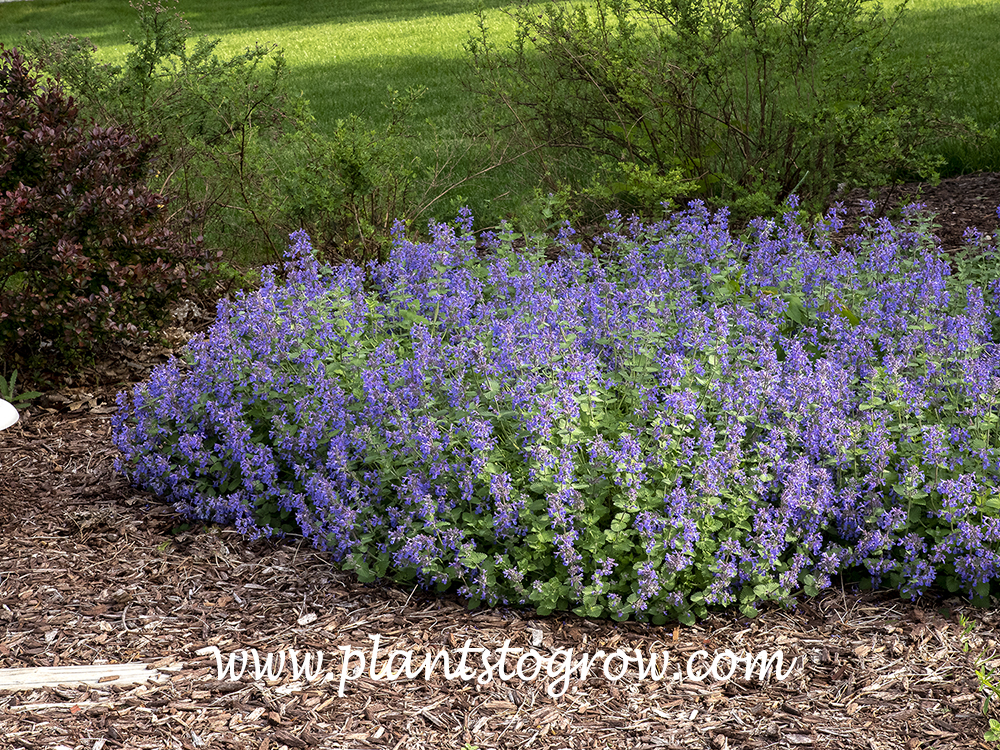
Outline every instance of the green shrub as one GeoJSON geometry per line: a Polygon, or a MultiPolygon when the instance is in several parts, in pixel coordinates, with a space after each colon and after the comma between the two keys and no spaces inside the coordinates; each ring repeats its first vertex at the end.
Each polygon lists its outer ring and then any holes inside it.
{"type": "Polygon", "coordinates": [[[198,243],[185,241],[175,230],[184,224],[170,218],[169,199],[150,190],[145,183],[156,153],[156,142],[134,136],[121,127],[95,127],[82,120],[74,103],[56,83],[41,83],[17,49],[0,53],[0,351],[7,362],[36,373],[40,367],[77,367],[105,346],[157,323],[165,316],[168,308],[205,269],[205,259],[198,243]]]}
{"type": "Polygon", "coordinates": [[[662,200],[692,192],[733,206],[735,213],[751,215],[769,207],[772,213],[793,192],[806,199],[825,198],[837,183],[876,183],[911,175],[933,178],[939,160],[921,149],[928,141],[963,129],[939,115],[942,91],[929,70],[907,69],[893,54],[893,34],[903,6],[886,18],[879,4],[853,0],[725,0],[598,0],[577,6],[549,2],[541,14],[536,3],[514,10],[519,32],[510,50],[498,49],[485,22],[468,44],[475,73],[473,85],[493,118],[515,138],[557,150],[560,161],[552,157],[545,165],[604,199],[648,210],[662,200]],[[606,193],[593,192],[592,176],[611,169],[613,174],[601,177],[606,193]]]}
{"type": "Polygon", "coordinates": [[[145,0],[132,4],[137,13],[137,32],[128,38],[131,49],[123,66],[95,62],[96,48],[88,41],[65,35],[47,41],[29,35],[25,47],[47,73],[59,78],[78,99],[85,113],[97,121],[119,125],[162,143],[154,176],[162,189],[176,192],[182,202],[203,219],[201,225],[192,229],[213,244],[248,251],[268,246],[280,257],[281,210],[262,189],[268,167],[266,143],[295,127],[297,118],[303,114],[303,103],[286,93],[285,62],[279,50],[262,44],[224,60],[215,53],[219,40],[199,39],[188,49],[188,26],[181,16],[159,2],[145,0]]]}
{"type": "Polygon", "coordinates": [[[411,222],[421,210],[417,186],[431,179],[412,149],[411,107],[423,94],[424,90],[411,90],[402,95],[389,91],[387,105],[393,113],[387,124],[373,129],[358,114],[338,121],[331,137],[323,136],[311,130],[300,131],[281,144],[282,153],[276,156],[282,168],[276,174],[273,188],[290,221],[285,223],[306,230],[315,240],[318,249],[327,260],[353,259],[362,262],[384,256],[394,222],[398,219],[411,222]]]}
{"type": "Polygon", "coordinates": [[[121,124],[162,142],[156,177],[205,219],[197,229],[209,244],[233,250],[236,258],[260,259],[262,248],[279,258],[284,236],[303,227],[331,259],[347,257],[363,260],[380,252],[396,218],[413,219],[422,208],[416,186],[421,181],[435,187],[413,154],[412,106],[423,92],[388,93],[389,119],[383,127],[372,128],[357,114],[340,121],[330,136],[318,132],[307,101],[289,91],[286,65],[281,50],[262,44],[226,59],[215,54],[220,40],[201,38],[189,45],[187,21],[158,1],[144,0],[133,5],[138,15],[138,32],[129,38],[131,49],[123,66],[96,63],[91,42],[67,36],[46,40],[29,37],[30,50],[47,72],[64,80],[96,120],[121,124]]]}

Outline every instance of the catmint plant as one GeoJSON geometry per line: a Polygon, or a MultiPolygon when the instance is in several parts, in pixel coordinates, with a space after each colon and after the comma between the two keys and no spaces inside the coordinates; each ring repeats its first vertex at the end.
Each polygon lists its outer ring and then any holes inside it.
{"type": "Polygon", "coordinates": [[[690,621],[714,607],[736,607],[752,615],[761,603],[817,592],[841,578],[916,596],[936,585],[985,599],[1000,571],[1000,502],[997,498],[1000,380],[997,283],[954,274],[913,208],[898,225],[870,218],[846,241],[833,240],[842,225],[839,207],[808,227],[791,204],[779,220],[756,220],[742,238],[731,234],[725,211],[711,215],[702,204],[651,225],[613,215],[588,252],[567,225],[554,240],[556,260],[535,240],[519,251],[509,230],[474,238],[468,212],[452,224],[432,224],[428,241],[410,241],[398,226],[392,257],[382,264],[320,266],[304,233],[293,234],[283,274],[266,270],[261,288],[220,304],[214,328],[188,345],[190,352],[120,398],[113,431],[123,472],[191,517],[233,524],[250,536],[297,532],[365,582],[384,577],[440,591],[455,590],[472,605],[514,605],[600,617],[690,621]]]}

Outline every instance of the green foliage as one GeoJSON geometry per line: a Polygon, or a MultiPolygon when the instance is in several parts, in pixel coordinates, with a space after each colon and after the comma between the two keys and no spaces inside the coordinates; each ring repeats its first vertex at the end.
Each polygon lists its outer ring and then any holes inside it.
{"type": "Polygon", "coordinates": [[[162,189],[174,191],[185,208],[201,219],[191,233],[205,236],[210,245],[241,248],[263,245],[280,255],[280,207],[258,189],[269,166],[266,143],[295,126],[295,118],[303,113],[303,104],[287,94],[284,84],[286,68],[282,54],[272,46],[257,45],[229,58],[221,58],[215,53],[219,40],[198,39],[189,49],[186,21],[158,0],[142,0],[132,5],[137,14],[136,31],[128,37],[130,49],[123,65],[96,62],[90,42],[66,35],[47,40],[29,36],[28,49],[47,72],[60,78],[77,97],[87,115],[100,122],[112,123],[158,141],[160,148],[152,177],[162,189]]]}
{"type": "MultiPolygon", "coordinates": [[[[990,718],[989,721],[989,728],[984,733],[984,740],[992,742],[1000,742],[1000,721],[990,718]]],[[[997,689],[991,685],[992,690],[997,689]]]]}
{"type": "Polygon", "coordinates": [[[10,403],[19,411],[27,409],[31,400],[42,395],[39,391],[28,391],[17,393],[16,389],[17,373],[16,369],[11,372],[9,380],[0,374],[0,398],[10,403]]]}
{"type": "Polygon", "coordinates": [[[982,135],[975,139],[948,139],[933,149],[945,159],[941,169],[942,177],[981,171],[1000,171],[1000,88],[995,84],[1000,77],[1000,56],[995,54],[994,43],[1000,19],[1000,5],[993,0],[922,0],[912,4],[899,27],[900,52],[918,65],[931,58],[943,70],[949,71],[952,97],[946,106],[949,113],[971,118],[982,135]]]}
{"type": "MultiPolygon", "coordinates": [[[[1000,721],[990,715],[1000,698],[1000,676],[995,665],[996,654],[986,659],[980,652],[974,659],[975,673],[980,691],[983,695],[982,708],[983,716],[988,719],[988,727],[984,732],[984,739],[988,742],[1000,742],[1000,721]]],[[[963,614],[959,614],[959,624],[962,629],[961,635],[963,652],[967,653],[971,650],[970,637],[977,628],[977,623],[963,614]]]]}
{"type": "MultiPolygon", "coordinates": [[[[216,49],[221,58],[237,55],[264,39],[284,48],[287,65],[283,78],[288,91],[306,97],[317,120],[309,127],[332,138],[338,121],[348,121],[353,113],[364,119],[364,131],[381,132],[393,117],[382,105],[385,91],[429,87],[412,109],[412,134],[404,145],[425,167],[410,194],[417,196],[417,205],[405,213],[410,217],[449,186],[445,183],[432,191],[428,182],[441,178],[433,164],[442,153],[449,166],[448,184],[467,178],[460,191],[448,193],[433,206],[433,216],[452,216],[464,205],[472,208],[481,226],[495,227],[503,218],[527,221],[537,217],[535,193],[564,193],[573,203],[566,212],[589,223],[613,200],[618,206],[655,213],[670,191],[645,196],[646,178],[638,183],[639,196],[618,189],[628,181],[617,156],[607,161],[595,156],[534,151],[521,160],[510,150],[504,158],[513,160],[488,171],[489,179],[472,177],[499,159],[507,134],[488,112],[480,109],[461,86],[465,69],[461,42],[474,26],[476,5],[484,6],[492,43],[502,48],[514,35],[514,21],[498,9],[503,0],[442,0],[400,3],[387,0],[346,0],[333,6],[324,0],[249,5],[239,0],[221,0],[200,6],[188,16],[195,36],[205,34],[223,39],[216,49]],[[478,128],[465,127],[465,113],[472,108],[481,116],[478,128]],[[472,142],[473,131],[494,138],[487,145],[472,142]],[[602,195],[617,185],[614,199],[602,195]],[[425,121],[436,122],[436,128],[424,128],[425,121]]],[[[1000,171],[1000,89],[993,83],[1000,78],[1000,56],[994,54],[993,33],[1000,18],[1000,6],[993,0],[924,0],[910,5],[894,26],[891,41],[899,43],[899,55],[892,53],[893,65],[918,77],[930,59],[952,97],[940,102],[945,115],[973,118],[983,138],[956,137],[918,147],[920,154],[943,154],[942,176],[974,171],[1000,171]]],[[[92,39],[101,49],[94,59],[122,64],[131,48],[126,46],[121,4],[112,0],[92,0],[83,13],[66,0],[54,2],[0,3],[0,41],[20,45],[22,34],[32,28],[48,39],[65,32],[92,39]]],[[[778,191],[768,185],[735,196],[737,214],[756,215],[774,211],[778,191]]],[[[236,213],[229,225],[209,234],[212,245],[217,235],[247,247],[251,234],[246,217],[236,213]]],[[[263,241],[256,256],[261,261],[272,246],[263,241]]],[[[860,180],[871,186],[879,175],[861,175],[860,180]]],[[[284,238],[276,231],[272,239],[280,245],[284,238]]],[[[546,225],[543,216],[534,230],[546,225]]]]}
{"type": "Polygon", "coordinates": [[[516,41],[505,50],[497,46],[484,20],[468,44],[476,74],[474,87],[495,120],[515,137],[566,156],[563,178],[579,182],[601,164],[616,164],[624,179],[612,181],[603,197],[649,211],[663,200],[692,192],[728,205],[741,217],[773,212],[793,192],[807,199],[824,199],[839,182],[873,184],[913,175],[934,178],[939,161],[924,148],[942,136],[962,132],[959,124],[942,116],[943,90],[929,70],[916,69],[893,54],[893,40],[903,6],[886,18],[878,4],[852,0],[804,0],[794,3],[765,0],[689,0],[596,0],[577,6],[549,2],[541,15],[534,3],[513,11],[518,27],[516,41]]]}
{"type": "MultiPolygon", "coordinates": [[[[423,208],[414,190],[415,181],[426,177],[412,151],[412,108],[423,92],[389,93],[387,125],[372,129],[358,114],[339,121],[328,136],[317,130],[306,100],[290,93],[284,54],[273,46],[258,44],[228,58],[217,55],[220,39],[188,41],[189,26],[181,16],[157,1],[145,0],[134,5],[139,21],[123,66],[96,62],[91,44],[68,36],[45,40],[30,38],[30,49],[46,70],[65,81],[95,119],[120,124],[156,139],[161,144],[154,177],[164,188],[177,192],[186,207],[202,219],[195,231],[211,245],[235,250],[235,257],[260,257],[260,248],[269,248],[273,257],[279,257],[282,240],[294,229],[307,228],[331,258],[351,257],[360,260],[378,256],[396,218],[411,218],[423,208]]],[[[425,179],[426,192],[436,187],[433,179],[425,179]]]]}
{"type": "Polygon", "coordinates": [[[183,240],[181,234],[193,217],[169,214],[170,199],[149,189],[146,182],[156,155],[156,142],[136,137],[120,126],[89,126],[57,83],[39,81],[17,49],[0,56],[0,351],[7,362],[32,371],[40,379],[45,368],[74,368],[92,359],[102,348],[160,324],[172,302],[188,289],[188,282],[206,272],[206,260],[198,243],[183,240]]]}
{"type": "Polygon", "coordinates": [[[397,219],[412,220],[420,210],[417,184],[427,175],[413,149],[412,109],[426,91],[417,88],[404,93],[389,91],[387,106],[392,115],[383,128],[372,128],[356,113],[337,123],[332,135],[325,136],[310,130],[300,130],[281,145],[281,153],[275,156],[281,167],[274,188],[292,223],[307,230],[324,256],[331,260],[350,258],[363,262],[384,256],[392,226],[397,219]]]}

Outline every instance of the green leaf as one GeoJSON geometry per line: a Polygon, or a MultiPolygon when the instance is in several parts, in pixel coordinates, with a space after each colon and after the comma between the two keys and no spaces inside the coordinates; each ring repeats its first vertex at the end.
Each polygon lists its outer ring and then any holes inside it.
{"type": "Polygon", "coordinates": [[[460,558],[462,563],[468,567],[473,568],[478,567],[483,561],[487,559],[488,555],[480,552],[471,552],[466,554],[465,554],[460,558]]]}

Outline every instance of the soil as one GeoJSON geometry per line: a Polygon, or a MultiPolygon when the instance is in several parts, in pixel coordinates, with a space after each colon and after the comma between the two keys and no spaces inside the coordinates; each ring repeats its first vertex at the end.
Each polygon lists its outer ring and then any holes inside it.
{"type": "MultiPolygon", "coordinates": [[[[103,748],[236,748],[251,750],[294,748],[604,748],[834,748],[876,750],[985,748],[983,700],[975,674],[977,659],[996,667],[998,611],[973,608],[959,598],[926,597],[907,602],[891,592],[828,591],[787,608],[771,607],[754,620],[723,612],[693,626],[618,623],[505,609],[466,610],[457,599],[386,585],[363,585],[297,539],[248,542],[232,528],[186,523],[167,504],[131,486],[114,471],[110,427],[115,392],[169,356],[169,348],[144,348],[90,375],[112,385],[68,388],[44,396],[0,442],[0,669],[147,662],[162,681],[135,686],[58,684],[23,690],[0,690],[0,748],[99,750],[103,748]],[[411,652],[416,662],[445,648],[456,659],[464,643],[496,652],[506,643],[547,657],[572,648],[575,655],[638,649],[643,656],[668,652],[672,660],[666,680],[640,679],[633,668],[618,681],[605,677],[600,660],[588,679],[573,679],[565,695],[553,698],[545,689],[557,680],[446,680],[439,665],[430,678],[373,679],[367,674],[338,691],[344,646],[369,651],[377,634],[382,658],[392,649],[411,652]],[[285,651],[325,652],[333,682],[255,678],[220,679],[214,656],[197,653],[210,645],[227,654],[255,647],[262,658],[285,651]],[[697,680],[672,678],[698,650],[718,654],[727,648],[735,654],[782,651],[787,676],[697,680]]],[[[997,229],[1000,174],[947,179],[936,186],[918,186],[921,201],[938,214],[942,244],[955,250],[967,224],[991,233],[997,229]]],[[[207,316],[193,306],[177,315],[176,344],[207,323],[207,316]]],[[[622,662],[611,659],[607,670],[614,677],[622,662]]],[[[879,201],[890,212],[898,197],[879,201]]],[[[534,657],[523,664],[529,677],[534,657]]]]}

